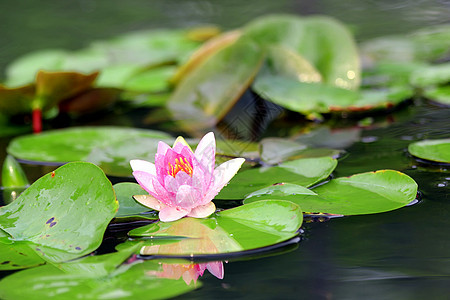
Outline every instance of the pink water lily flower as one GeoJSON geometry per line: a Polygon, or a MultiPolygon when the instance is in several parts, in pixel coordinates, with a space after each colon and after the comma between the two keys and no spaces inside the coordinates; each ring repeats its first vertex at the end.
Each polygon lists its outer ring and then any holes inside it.
{"type": "Polygon", "coordinates": [[[133,170],[133,175],[142,188],[151,195],[138,195],[134,197],[137,201],[146,206],[159,211],[159,217],[161,221],[166,222],[177,220],[185,216],[200,218],[207,217],[215,211],[215,206],[212,200],[237,172],[246,159],[236,158],[228,161],[215,168],[215,152],[216,148],[214,134],[210,132],[204,136],[198,145],[194,153],[182,137],[178,137],[172,148],[163,142],[159,142],[154,164],[143,160],[131,160],[130,164],[133,170]]]}

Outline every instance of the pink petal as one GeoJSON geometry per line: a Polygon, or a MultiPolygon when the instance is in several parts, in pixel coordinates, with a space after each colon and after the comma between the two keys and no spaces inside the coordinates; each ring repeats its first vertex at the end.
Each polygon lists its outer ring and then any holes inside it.
{"type": "Polygon", "coordinates": [[[176,194],[178,190],[181,185],[191,185],[192,181],[192,178],[186,173],[182,171],[181,171],[177,173],[176,177],[168,176],[167,175],[164,179],[164,186],[168,192],[176,194]]]}
{"type": "Polygon", "coordinates": [[[177,220],[185,216],[189,213],[189,210],[185,210],[181,208],[177,208],[168,206],[164,207],[159,213],[159,217],[162,222],[169,222],[177,220]]]}
{"type": "Polygon", "coordinates": [[[190,213],[187,215],[190,217],[199,218],[203,218],[207,217],[213,213],[215,212],[216,208],[213,202],[209,202],[208,204],[198,206],[192,209],[190,213]]]}
{"type": "Polygon", "coordinates": [[[152,196],[150,195],[134,195],[133,197],[135,200],[141,204],[154,210],[160,211],[162,209],[166,207],[167,206],[152,196]]]}
{"type": "Polygon", "coordinates": [[[200,165],[204,168],[206,172],[212,173],[214,169],[215,163],[215,152],[216,146],[214,134],[210,132],[204,136],[199,143],[195,151],[195,156],[200,165]]]}
{"type": "Polygon", "coordinates": [[[170,146],[165,143],[161,141],[158,143],[157,154],[165,155],[168,149],[170,149],[170,146]]]}
{"type": "Polygon", "coordinates": [[[224,273],[223,262],[208,262],[206,267],[210,273],[216,277],[216,278],[223,279],[224,275],[224,273]]]}
{"type": "Polygon", "coordinates": [[[135,159],[137,160],[132,160],[130,161],[130,165],[133,171],[141,171],[146,172],[152,175],[156,176],[156,169],[154,164],[150,162],[143,160],[135,159]]]}
{"type": "Polygon", "coordinates": [[[189,145],[186,141],[182,136],[178,136],[173,145],[174,148],[178,143],[179,143],[183,145],[189,147],[187,148],[191,149],[189,145]]]}
{"type": "Polygon", "coordinates": [[[200,201],[200,196],[197,190],[191,186],[189,185],[181,185],[178,189],[176,196],[176,205],[183,208],[189,209],[189,210],[196,206],[197,206],[198,201],[200,201]]]}
{"type": "Polygon", "coordinates": [[[175,204],[175,194],[171,193],[166,190],[164,186],[163,187],[155,177],[152,182],[155,193],[155,195],[152,194],[153,196],[163,203],[167,205],[172,206],[175,204]]]}
{"type": "Polygon", "coordinates": [[[237,172],[245,161],[245,158],[236,158],[226,162],[222,164],[214,170],[214,186],[210,188],[207,194],[203,199],[213,199],[218,193],[232,178],[237,172]]]}
{"type": "Polygon", "coordinates": [[[143,189],[154,196],[157,194],[156,191],[153,186],[153,181],[156,177],[153,175],[149,173],[142,171],[135,171],[132,173],[136,180],[143,189]]]}

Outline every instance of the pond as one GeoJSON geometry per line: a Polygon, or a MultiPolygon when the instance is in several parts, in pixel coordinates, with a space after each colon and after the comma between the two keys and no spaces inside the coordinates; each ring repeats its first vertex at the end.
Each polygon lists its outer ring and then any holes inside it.
{"type": "MultiPolygon", "coordinates": [[[[411,177],[418,185],[417,201],[399,209],[380,213],[339,217],[320,215],[305,216],[299,234],[274,247],[214,257],[223,261],[223,275],[217,262],[210,264],[198,281],[203,284],[198,289],[179,295],[179,299],[362,299],[448,299],[450,242],[448,235],[450,207],[449,164],[431,163],[412,157],[408,151],[408,145],[420,140],[450,138],[450,107],[419,97],[415,97],[393,108],[372,113],[332,115],[323,122],[311,122],[291,112],[278,119],[281,109],[277,106],[265,103],[266,114],[257,116],[258,109],[252,110],[242,124],[257,124],[244,136],[249,139],[239,142],[245,146],[266,137],[303,137],[303,141],[311,140],[318,146],[340,149],[337,167],[330,176],[337,178],[384,169],[397,170],[411,177]],[[273,117],[267,111],[277,112],[273,117]]],[[[177,28],[208,23],[230,29],[238,27],[257,17],[270,13],[323,14],[335,17],[351,27],[358,42],[389,34],[402,34],[428,26],[449,22],[450,8],[446,2],[368,1],[348,1],[341,3],[330,1],[301,2],[288,0],[276,1],[182,1],[79,1],[68,3],[53,1],[38,4],[1,2],[0,9],[4,26],[0,27],[2,38],[0,65],[1,70],[12,60],[31,51],[50,48],[79,49],[96,40],[102,40],[138,29],[177,28]]],[[[156,129],[170,132],[174,136],[183,131],[168,122],[149,121],[149,116],[167,121],[164,116],[155,115],[153,108],[129,108],[120,105],[113,109],[67,121],[64,115],[49,121],[43,127],[94,126],[112,125],[156,129]]],[[[139,220],[125,224],[113,223],[107,227],[104,240],[96,254],[108,253],[125,240],[127,231],[152,222],[139,220]]],[[[31,183],[56,168],[53,166],[22,164],[31,183]]],[[[0,162],[6,158],[6,149],[14,137],[0,135],[0,162]]],[[[262,100],[254,94],[245,94],[236,107],[242,107],[262,100]]],[[[125,178],[114,174],[108,178],[114,183],[125,181],[135,182],[133,178],[125,178]]],[[[235,115],[242,115],[242,109],[233,109],[226,119],[228,125],[235,115]]],[[[124,295],[110,295],[107,288],[97,298],[110,299],[124,295]]],[[[140,294],[134,299],[152,299],[151,295],[140,294]]],[[[0,277],[5,278],[14,271],[1,271],[0,277]]],[[[91,265],[89,271],[102,273],[91,265]]],[[[207,255],[199,263],[205,263],[209,260],[207,255]]],[[[53,224],[54,219],[48,219],[48,225],[53,224]]],[[[207,230],[201,224],[199,231],[207,230]]],[[[126,283],[129,278],[123,277],[122,282],[126,283]]],[[[176,273],[175,267],[167,272],[176,273]]],[[[221,205],[233,207],[235,203],[221,205]]],[[[137,269],[136,274],[145,273],[137,269]]],[[[183,287],[173,286],[181,291],[183,287]]]]}

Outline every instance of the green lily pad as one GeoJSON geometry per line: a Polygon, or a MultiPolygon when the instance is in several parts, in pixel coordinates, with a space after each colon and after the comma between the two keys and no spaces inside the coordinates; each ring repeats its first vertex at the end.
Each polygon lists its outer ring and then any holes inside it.
{"type": "Polygon", "coordinates": [[[322,157],[318,158],[305,158],[286,162],[274,167],[264,167],[251,169],[237,173],[230,182],[216,197],[216,199],[243,199],[249,194],[257,190],[279,183],[293,183],[307,187],[327,178],[337,165],[337,161],[330,157],[322,157]]]}
{"type": "Polygon", "coordinates": [[[363,90],[359,92],[344,89],[320,83],[305,83],[279,76],[270,75],[266,73],[258,76],[254,83],[252,88],[265,99],[275,103],[290,110],[298,112],[307,115],[313,113],[327,113],[335,111],[360,111],[390,107],[395,105],[411,97],[414,93],[411,89],[403,87],[394,87],[383,90],[363,90]]]}
{"type": "Polygon", "coordinates": [[[410,77],[410,81],[412,85],[419,87],[424,87],[436,85],[446,84],[450,83],[450,63],[443,63],[436,65],[428,66],[420,68],[412,73],[410,77]]]}
{"type": "Polygon", "coordinates": [[[6,70],[7,79],[6,84],[9,86],[20,86],[34,82],[36,75],[38,71],[44,69],[48,71],[57,71],[61,70],[61,65],[67,53],[66,51],[59,49],[48,49],[30,53],[21,57],[10,64],[6,70]]]}
{"type": "Polygon", "coordinates": [[[345,177],[334,179],[327,183],[317,187],[311,191],[317,195],[302,193],[291,194],[292,186],[283,187],[279,186],[275,195],[262,191],[256,192],[247,198],[243,203],[250,203],[264,199],[279,199],[288,200],[301,205],[304,212],[319,213],[325,213],[345,215],[353,215],[379,213],[389,211],[403,207],[411,202],[416,198],[417,190],[417,185],[413,179],[406,175],[397,171],[387,170],[357,174],[349,177],[345,177]]]}
{"type": "Polygon", "coordinates": [[[201,286],[201,283],[187,285],[181,278],[176,280],[165,277],[163,267],[158,261],[137,261],[133,263],[120,265],[130,254],[126,252],[120,252],[103,255],[87,257],[76,261],[56,265],[46,265],[18,272],[4,278],[0,282],[0,297],[5,300],[14,299],[28,299],[33,300],[55,298],[64,300],[73,299],[144,299],[150,297],[154,299],[163,299],[173,297],[185,293],[201,286]]]}
{"type": "Polygon", "coordinates": [[[408,150],[412,155],[417,157],[423,159],[436,162],[446,163],[450,163],[450,139],[440,139],[436,140],[426,140],[413,143],[408,146],[408,150]]]}
{"type": "MultiPolygon", "coordinates": [[[[9,235],[9,239],[15,243],[19,243],[19,250],[30,246],[44,261],[57,262],[72,259],[88,254],[97,248],[102,241],[103,235],[107,225],[114,216],[118,207],[111,184],[102,171],[94,165],[89,163],[78,162],[65,165],[37,180],[14,201],[10,204],[0,208],[0,228],[9,235]],[[33,244],[23,244],[28,242],[33,244]]],[[[5,244],[4,237],[0,244],[5,244]]],[[[12,247],[16,247],[13,243],[12,247]]]]}
{"type": "Polygon", "coordinates": [[[358,52],[356,44],[351,34],[345,26],[339,22],[331,18],[325,17],[306,17],[302,18],[292,15],[274,15],[259,18],[246,25],[244,29],[244,35],[248,36],[257,42],[263,47],[271,46],[275,45],[284,47],[292,50],[299,54],[313,65],[320,73],[325,83],[330,85],[348,89],[358,89],[360,81],[360,64],[358,52]]]}
{"type": "MultiPolygon", "coordinates": [[[[104,147],[107,150],[112,150],[108,146],[115,146],[120,143],[124,143],[128,140],[132,139],[147,138],[158,140],[171,138],[163,132],[130,128],[110,127],[75,127],[67,129],[49,131],[36,135],[27,135],[13,139],[9,146],[7,152],[21,160],[62,164],[66,162],[73,161],[86,160],[95,149],[104,147]]],[[[140,146],[133,144],[133,148],[139,148],[140,146]]],[[[129,158],[123,158],[128,164],[129,158]]]]}
{"type": "Polygon", "coordinates": [[[143,195],[148,193],[141,188],[139,184],[128,182],[124,182],[113,185],[115,191],[116,197],[119,203],[119,209],[116,214],[115,218],[128,218],[133,217],[138,218],[141,216],[145,219],[158,219],[158,215],[138,215],[142,213],[152,211],[149,208],[142,205],[138,202],[133,199],[132,195],[143,195]]]}
{"type": "Polygon", "coordinates": [[[169,79],[174,75],[177,68],[174,66],[161,66],[142,71],[132,76],[125,81],[123,85],[123,89],[130,91],[141,92],[159,92],[168,90],[170,88],[169,79]]]}
{"type": "Polygon", "coordinates": [[[7,155],[4,162],[3,162],[1,182],[3,187],[11,188],[16,187],[26,187],[30,184],[21,166],[11,155],[7,155]]]}
{"type": "Polygon", "coordinates": [[[185,130],[189,131],[207,128],[212,126],[222,119],[248,87],[259,70],[263,60],[263,51],[253,42],[247,39],[241,39],[222,49],[210,56],[201,64],[184,76],[182,81],[178,84],[172,96],[168,101],[167,106],[175,120],[180,121],[179,124],[185,130]]]}
{"type": "Polygon", "coordinates": [[[450,106],[450,85],[446,85],[448,86],[442,86],[430,88],[425,90],[423,94],[424,96],[425,97],[433,101],[443,105],[450,106]]]}
{"type": "Polygon", "coordinates": [[[172,222],[159,222],[129,231],[129,236],[138,237],[154,237],[145,241],[146,245],[140,250],[140,254],[149,255],[180,256],[209,255],[238,252],[260,248],[273,245],[295,237],[302,223],[303,215],[298,205],[287,201],[262,201],[219,212],[206,219],[185,218],[172,222]]]}

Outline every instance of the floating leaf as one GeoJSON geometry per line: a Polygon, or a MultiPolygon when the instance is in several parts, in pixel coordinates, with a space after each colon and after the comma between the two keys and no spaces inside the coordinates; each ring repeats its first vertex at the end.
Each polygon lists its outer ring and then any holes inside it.
{"type": "Polygon", "coordinates": [[[322,157],[320,158],[308,158],[285,162],[275,167],[264,167],[251,169],[237,173],[230,182],[216,197],[218,199],[242,199],[249,194],[257,190],[279,183],[292,183],[308,187],[328,177],[335,168],[337,164],[336,160],[330,157],[322,157]]]}
{"type": "Polygon", "coordinates": [[[155,238],[146,241],[149,245],[145,246],[140,250],[140,254],[151,255],[178,256],[209,255],[239,252],[273,245],[287,240],[297,235],[297,231],[300,227],[302,222],[302,212],[298,206],[288,201],[263,201],[219,212],[211,217],[205,219],[185,218],[172,222],[167,223],[159,222],[132,230],[129,234],[132,236],[151,237],[155,238]]]}
{"type": "Polygon", "coordinates": [[[291,195],[292,185],[285,188],[282,186],[277,187],[277,192],[273,197],[270,193],[256,192],[250,197],[243,202],[250,203],[263,199],[279,199],[288,200],[301,205],[304,212],[319,213],[326,213],[348,215],[368,214],[384,212],[396,209],[403,207],[411,202],[416,198],[417,190],[417,185],[413,179],[406,175],[397,171],[387,170],[382,171],[363,173],[351,176],[334,179],[327,183],[311,190],[318,195],[309,195],[306,193],[298,193],[291,195]]]}
{"type": "Polygon", "coordinates": [[[35,98],[33,101],[32,108],[40,108],[43,110],[48,110],[62,100],[69,98],[88,89],[93,83],[98,75],[97,71],[90,74],[84,74],[72,72],[49,72],[39,71],[36,77],[36,93],[35,98]]]}
{"type": "Polygon", "coordinates": [[[426,140],[413,143],[408,146],[408,150],[412,155],[417,157],[423,159],[436,162],[450,163],[450,139],[439,139],[437,140],[426,140]]]}
{"type": "Polygon", "coordinates": [[[21,113],[29,113],[31,110],[31,103],[34,98],[36,89],[34,84],[28,85],[16,88],[9,88],[0,85],[0,112],[9,115],[13,115],[21,113]]]}
{"type": "MultiPolygon", "coordinates": [[[[138,184],[134,183],[127,182],[123,182],[114,185],[113,187],[115,191],[116,197],[119,203],[119,209],[116,214],[116,218],[139,217],[139,214],[150,211],[150,209],[140,204],[140,203],[133,199],[133,195],[139,195],[148,194],[138,184]]],[[[147,219],[149,218],[154,219],[158,219],[157,215],[152,215],[148,216],[142,215],[142,217],[147,219]]]]}
{"type": "Polygon", "coordinates": [[[175,120],[178,120],[183,129],[189,131],[212,126],[222,119],[249,86],[261,65],[263,57],[263,51],[256,45],[247,39],[239,39],[237,42],[213,54],[209,58],[196,68],[187,74],[177,86],[167,105],[175,120]]]}
{"type": "Polygon", "coordinates": [[[102,171],[93,164],[79,162],[65,165],[39,179],[21,194],[17,199],[7,206],[0,207],[0,229],[9,234],[10,239],[24,248],[24,243],[30,242],[26,245],[32,248],[46,261],[57,262],[71,259],[85,255],[96,249],[101,243],[105,229],[109,222],[114,216],[118,207],[111,184],[102,171]],[[78,228],[83,230],[73,230],[78,228]]]}
{"type": "Polygon", "coordinates": [[[20,165],[11,155],[7,155],[3,163],[2,172],[2,186],[10,188],[13,187],[25,187],[29,185],[29,182],[23,170],[20,165]]]}
{"type": "Polygon", "coordinates": [[[418,87],[425,87],[430,86],[450,83],[450,63],[443,63],[436,65],[428,66],[420,68],[412,73],[410,77],[411,84],[418,87]]]}
{"type": "Polygon", "coordinates": [[[269,49],[269,61],[272,69],[275,74],[279,74],[286,77],[297,80],[301,82],[322,82],[322,77],[315,67],[311,65],[311,63],[296,52],[286,47],[280,46],[271,46],[269,49]]]}
{"type": "Polygon", "coordinates": [[[29,84],[35,81],[35,78],[39,70],[53,71],[57,71],[61,70],[61,65],[67,53],[66,51],[58,49],[48,49],[46,50],[36,51],[21,57],[9,65],[6,70],[7,79],[6,84],[9,86],[19,86],[29,84]]]}
{"type": "Polygon", "coordinates": [[[141,92],[156,92],[165,91],[169,89],[169,80],[175,72],[176,68],[175,66],[161,66],[142,71],[133,75],[125,81],[122,87],[126,90],[130,91],[141,92]]]}
{"type": "MultiPolygon", "coordinates": [[[[95,149],[104,147],[109,150],[109,145],[116,145],[131,139],[148,138],[158,140],[170,138],[170,136],[162,132],[149,130],[114,127],[77,127],[67,129],[48,131],[38,135],[28,135],[16,138],[12,141],[8,147],[8,152],[17,158],[22,160],[60,164],[71,161],[85,160],[95,149]]],[[[132,147],[139,148],[135,145],[131,145],[132,147]]]]}
{"type": "Polygon", "coordinates": [[[237,30],[233,31],[227,32],[215,37],[208,41],[199,48],[189,57],[188,61],[181,65],[173,76],[170,81],[171,83],[176,84],[180,82],[187,74],[197,67],[202,63],[209,57],[213,55],[217,52],[231,45],[237,41],[241,35],[241,32],[237,30]]]}
{"type": "Polygon", "coordinates": [[[0,297],[5,300],[22,298],[36,300],[53,298],[64,299],[104,299],[113,297],[119,299],[141,299],[148,298],[150,294],[152,299],[163,299],[173,297],[185,293],[201,286],[201,283],[187,285],[182,279],[176,280],[166,278],[157,275],[162,271],[161,263],[154,261],[141,261],[116,267],[130,255],[126,252],[120,252],[103,255],[87,257],[73,262],[61,264],[57,266],[51,265],[42,266],[18,272],[4,278],[0,282],[0,297]]]}
{"type": "Polygon", "coordinates": [[[425,97],[441,104],[448,106],[450,106],[450,85],[445,86],[429,88],[424,91],[424,97],[425,97]]]}
{"type": "Polygon", "coordinates": [[[360,81],[360,65],[358,51],[356,45],[350,32],[339,22],[331,18],[325,17],[309,17],[301,18],[297,16],[289,15],[273,15],[259,18],[246,25],[243,33],[256,41],[263,47],[274,45],[285,47],[298,53],[313,65],[320,73],[325,83],[330,85],[348,89],[358,89],[360,81]]]}
{"type": "Polygon", "coordinates": [[[390,89],[382,90],[364,90],[360,92],[353,91],[331,86],[320,83],[304,83],[279,76],[264,74],[257,77],[252,89],[264,98],[290,110],[298,112],[307,115],[313,113],[326,113],[334,111],[361,111],[379,108],[384,108],[393,106],[411,97],[413,93],[409,88],[394,87],[390,89]]]}

